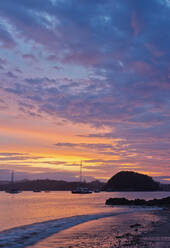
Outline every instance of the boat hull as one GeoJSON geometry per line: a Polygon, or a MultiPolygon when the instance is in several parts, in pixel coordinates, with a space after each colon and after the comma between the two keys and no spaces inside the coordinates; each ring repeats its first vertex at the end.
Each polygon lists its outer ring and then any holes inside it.
{"type": "Polygon", "coordinates": [[[90,194],[93,192],[91,191],[87,188],[78,188],[74,190],[72,190],[72,194],[90,194]]]}
{"type": "Polygon", "coordinates": [[[78,192],[72,191],[72,194],[91,194],[92,192],[91,191],[87,192],[83,192],[77,191],[78,192]]]}

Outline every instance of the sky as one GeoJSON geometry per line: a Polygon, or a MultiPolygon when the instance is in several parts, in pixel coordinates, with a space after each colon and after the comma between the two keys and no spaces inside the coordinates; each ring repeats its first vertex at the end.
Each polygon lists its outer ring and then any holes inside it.
{"type": "Polygon", "coordinates": [[[79,180],[79,167],[81,159],[83,164],[83,178],[88,181],[96,179],[106,180],[119,171],[128,170],[146,174],[165,182],[170,182],[170,164],[169,160],[170,138],[170,0],[40,0],[0,0],[0,180],[6,180],[10,178],[11,170],[14,170],[16,179],[26,178],[30,179],[41,178],[61,179],[70,181],[79,180]]]}

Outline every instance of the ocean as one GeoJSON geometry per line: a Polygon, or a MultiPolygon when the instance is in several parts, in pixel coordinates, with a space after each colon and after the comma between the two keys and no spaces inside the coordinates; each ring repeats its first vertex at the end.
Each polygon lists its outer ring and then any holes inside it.
{"type": "Polygon", "coordinates": [[[76,247],[106,247],[104,246],[92,246],[91,242],[96,237],[98,243],[97,233],[100,233],[100,238],[102,238],[102,242],[106,241],[108,247],[108,239],[104,240],[107,236],[105,232],[109,233],[109,227],[115,220],[115,234],[116,232],[116,226],[119,226],[119,222],[128,221],[127,214],[136,213],[143,211],[147,212],[151,208],[131,207],[115,207],[105,206],[106,199],[113,197],[125,197],[129,199],[141,198],[145,199],[162,198],[170,195],[170,192],[103,192],[84,195],[76,194],[72,194],[68,191],[59,191],[55,192],[23,192],[19,194],[8,194],[4,192],[0,192],[0,247],[10,248],[25,247],[32,247],[36,248],[45,247],[57,248],[76,247]],[[93,238],[89,238],[91,234],[93,238]]]}

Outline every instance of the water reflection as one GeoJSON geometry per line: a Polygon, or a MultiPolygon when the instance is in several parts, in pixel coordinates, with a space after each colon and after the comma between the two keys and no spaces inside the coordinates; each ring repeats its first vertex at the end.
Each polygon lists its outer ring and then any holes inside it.
{"type": "Polygon", "coordinates": [[[169,192],[110,192],[111,193],[102,192],[98,194],[82,195],[75,195],[68,192],[51,192],[47,193],[43,192],[39,193],[27,192],[23,192],[19,194],[15,195],[11,195],[0,191],[0,230],[8,229],[12,227],[24,225],[33,223],[38,222],[60,218],[68,217],[78,215],[98,213],[105,212],[114,211],[109,207],[105,207],[105,200],[110,197],[126,197],[130,199],[139,198],[143,198],[148,199],[165,197],[169,195],[169,192]]]}

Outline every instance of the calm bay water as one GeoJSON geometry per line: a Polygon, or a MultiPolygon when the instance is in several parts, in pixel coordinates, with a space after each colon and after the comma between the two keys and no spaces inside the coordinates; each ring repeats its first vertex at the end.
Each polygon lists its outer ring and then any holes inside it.
{"type": "Polygon", "coordinates": [[[89,194],[85,195],[73,194],[70,192],[56,191],[58,192],[41,192],[37,193],[31,192],[23,192],[19,194],[12,195],[4,192],[0,192],[0,231],[14,227],[24,225],[55,219],[87,214],[94,214],[104,212],[116,211],[121,209],[124,210],[124,208],[111,208],[105,206],[105,200],[111,197],[126,197],[129,199],[142,198],[146,199],[159,198],[165,197],[170,195],[170,192],[105,192],[89,194]]]}
{"type": "MultiPolygon", "coordinates": [[[[93,220],[111,216],[118,213],[126,213],[131,210],[127,207],[112,207],[105,206],[105,201],[110,197],[125,197],[129,199],[141,198],[145,199],[162,198],[170,195],[170,192],[106,192],[87,194],[88,195],[71,194],[71,192],[65,192],[62,191],[58,192],[41,192],[37,193],[31,192],[24,192],[14,195],[8,194],[4,192],[0,192],[0,239],[6,237],[8,241],[7,247],[20,247],[15,244],[15,239],[19,240],[19,238],[25,242],[23,239],[22,232],[24,230],[24,235],[28,236],[37,233],[36,237],[37,241],[46,237],[42,235],[42,230],[48,226],[49,233],[47,233],[47,237],[61,230],[63,230],[73,226],[93,220]],[[24,229],[21,226],[27,225],[24,229]],[[13,242],[10,243],[10,238],[13,242]],[[2,231],[7,230],[5,233],[2,231]]],[[[31,243],[36,243],[35,238],[31,243]]],[[[24,247],[28,245],[23,245],[24,247]]]]}

